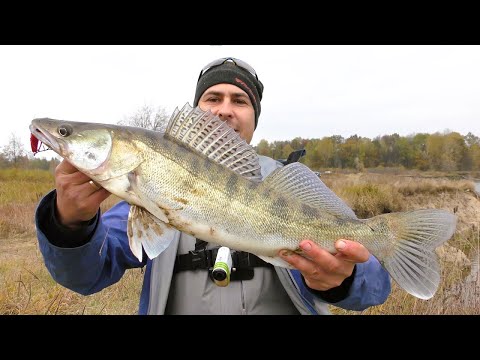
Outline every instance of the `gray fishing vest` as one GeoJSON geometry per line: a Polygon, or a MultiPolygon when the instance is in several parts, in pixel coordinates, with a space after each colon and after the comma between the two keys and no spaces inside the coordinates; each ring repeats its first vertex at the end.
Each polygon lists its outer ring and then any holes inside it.
{"type": "MultiPolygon", "coordinates": [[[[186,254],[195,248],[196,239],[188,234],[175,230],[172,242],[168,248],[152,261],[148,314],[264,314],[312,314],[304,302],[289,270],[281,267],[254,267],[254,277],[249,280],[231,281],[227,287],[219,287],[211,279],[207,270],[202,269],[179,272],[173,275],[174,266],[177,254],[186,254]]],[[[264,178],[282,164],[268,157],[260,156],[261,173],[264,178]]],[[[315,298],[313,305],[319,314],[330,314],[327,304],[315,298]]],[[[216,244],[208,244],[207,249],[216,248],[216,244]]]]}

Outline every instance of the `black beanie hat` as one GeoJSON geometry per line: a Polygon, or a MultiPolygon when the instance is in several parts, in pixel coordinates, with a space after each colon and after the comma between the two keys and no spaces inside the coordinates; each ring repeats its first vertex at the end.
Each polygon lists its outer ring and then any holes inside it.
{"type": "Polygon", "coordinates": [[[263,91],[263,85],[257,77],[238,65],[230,61],[225,61],[223,64],[215,66],[207,70],[198,80],[194,100],[194,106],[197,106],[200,98],[206,90],[212,86],[222,83],[226,83],[234,85],[242,89],[247,93],[254,108],[255,114],[255,130],[258,123],[258,118],[261,111],[261,102],[263,91]]]}

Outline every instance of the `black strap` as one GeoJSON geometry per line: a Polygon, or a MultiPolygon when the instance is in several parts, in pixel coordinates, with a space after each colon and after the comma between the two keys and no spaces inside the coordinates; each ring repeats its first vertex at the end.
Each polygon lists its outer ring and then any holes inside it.
{"type": "MultiPolygon", "coordinates": [[[[177,255],[174,268],[174,273],[182,271],[202,269],[207,270],[212,270],[218,250],[218,248],[209,250],[205,249],[191,251],[187,254],[177,255]]],[[[236,271],[242,269],[258,267],[268,267],[272,265],[264,261],[258,257],[248,252],[236,252],[232,252],[232,268],[236,268],[236,271]]]]}
{"type": "Polygon", "coordinates": [[[196,238],[195,249],[197,251],[204,249],[205,249],[208,244],[208,242],[200,239],[196,238]]]}

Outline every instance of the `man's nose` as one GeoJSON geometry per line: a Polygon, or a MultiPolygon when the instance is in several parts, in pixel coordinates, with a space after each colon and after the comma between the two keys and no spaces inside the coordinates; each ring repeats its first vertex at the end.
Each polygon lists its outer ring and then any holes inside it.
{"type": "Polygon", "coordinates": [[[219,107],[218,106],[217,116],[221,117],[219,118],[225,121],[232,117],[233,117],[233,110],[232,103],[229,101],[223,101],[219,107]]]}

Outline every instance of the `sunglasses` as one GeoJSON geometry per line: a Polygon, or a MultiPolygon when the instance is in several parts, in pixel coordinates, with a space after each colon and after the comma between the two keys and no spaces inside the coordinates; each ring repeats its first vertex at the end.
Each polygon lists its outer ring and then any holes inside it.
{"type": "Polygon", "coordinates": [[[221,58],[213,61],[206,65],[201,71],[199,77],[197,81],[209,70],[213,68],[221,65],[227,62],[231,62],[237,66],[247,71],[254,76],[258,80],[259,80],[257,75],[254,69],[247,63],[239,59],[230,57],[225,57],[227,58],[221,58]]]}

